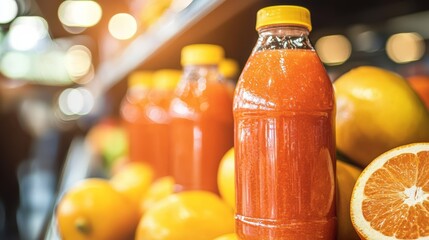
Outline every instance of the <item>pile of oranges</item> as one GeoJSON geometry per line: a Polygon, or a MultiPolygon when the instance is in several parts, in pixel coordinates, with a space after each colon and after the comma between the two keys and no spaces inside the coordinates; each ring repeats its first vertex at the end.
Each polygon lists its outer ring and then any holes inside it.
{"type": "MultiPolygon", "coordinates": [[[[334,82],[337,105],[336,132],[338,158],[336,167],[337,177],[337,218],[338,222],[337,239],[421,239],[429,237],[429,105],[428,99],[429,79],[424,78],[407,80],[392,72],[377,67],[359,67],[343,75],[334,82]]],[[[219,195],[203,191],[191,191],[174,193],[174,178],[165,177],[154,180],[152,169],[143,163],[127,163],[117,170],[110,179],[86,179],[72,187],[61,199],[56,209],[56,216],[59,233],[64,240],[95,239],[180,240],[185,239],[206,240],[231,240],[238,239],[234,232],[234,211],[235,199],[234,176],[234,148],[224,155],[218,170],[219,195]]]]}
{"type": "MultiPolygon", "coordinates": [[[[163,177],[154,181],[152,171],[145,163],[128,163],[123,166],[109,179],[86,179],[76,184],[63,196],[56,209],[57,224],[62,239],[134,239],[138,240],[149,239],[201,239],[232,240],[237,239],[234,230],[235,187],[234,182],[234,149],[232,148],[222,158],[218,171],[218,183],[220,196],[204,191],[190,191],[179,193],[174,193],[174,179],[170,177],[163,177]]],[[[337,161],[337,177],[340,184],[337,208],[340,221],[339,234],[351,240],[352,233],[357,237],[353,229],[349,215],[349,204],[351,191],[356,180],[360,173],[360,169],[341,161],[337,161]]]]}
{"type": "Polygon", "coordinates": [[[101,179],[93,178],[83,180],[72,187],[61,199],[56,209],[56,218],[59,232],[63,240],[94,239],[100,240],[107,239],[134,239],[138,240],[149,239],[194,239],[198,240],[211,239],[234,233],[234,218],[231,197],[234,193],[229,189],[233,184],[234,179],[228,179],[224,174],[231,174],[231,169],[226,172],[219,171],[219,182],[223,181],[221,191],[227,191],[229,195],[225,199],[213,193],[205,191],[189,191],[178,193],[173,193],[174,181],[171,177],[164,177],[154,180],[152,169],[144,163],[127,163],[117,170],[110,179],[101,179]]]}

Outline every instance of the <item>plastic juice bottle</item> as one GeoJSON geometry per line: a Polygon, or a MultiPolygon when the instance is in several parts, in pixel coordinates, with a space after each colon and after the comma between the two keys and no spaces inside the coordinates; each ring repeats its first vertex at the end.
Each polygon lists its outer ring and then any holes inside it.
{"type": "Polygon", "coordinates": [[[148,131],[147,132],[147,136],[143,136],[142,142],[147,146],[146,153],[146,159],[149,164],[154,170],[155,178],[171,175],[171,163],[170,156],[171,148],[169,139],[170,131],[170,124],[169,105],[173,96],[173,92],[181,76],[181,71],[170,69],[165,69],[154,72],[153,77],[153,87],[149,94],[149,101],[143,108],[148,131]]]}
{"type": "Polygon", "coordinates": [[[184,47],[181,54],[181,62],[184,68],[183,76],[176,89],[176,93],[170,105],[170,112],[172,119],[171,124],[173,175],[176,182],[176,191],[193,190],[205,190],[218,193],[217,180],[217,171],[221,158],[233,145],[233,130],[232,97],[218,70],[218,64],[223,57],[224,52],[220,46],[207,44],[197,44],[184,47]]]}
{"type": "Polygon", "coordinates": [[[142,106],[148,102],[148,95],[152,87],[152,72],[146,71],[136,71],[131,74],[128,79],[128,90],[121,104],[120,110],[121,118],[123,119],[129,138],[129,157],[130,161],[138,161],[142,162],[146,160],[146,149],[144,146],[144,138],[147,134],[147,130],[144,117],[142,106]]]}
{"type": "Polygon", "coordinates": [[[274,239],[335,239],[336,225],[335,200],[335,136],[334,132],[335,104],[332,84],[323,66],[309,40],[309,33],[311,29],[310,14],[307,9],[296,6],[274,6],[258,10],[256,27],[259,38],[242,72],[235,91],[234,104],[236,174],[236,230],[240,239],[248,240],[259,239],[269,240],[274,239]]]}

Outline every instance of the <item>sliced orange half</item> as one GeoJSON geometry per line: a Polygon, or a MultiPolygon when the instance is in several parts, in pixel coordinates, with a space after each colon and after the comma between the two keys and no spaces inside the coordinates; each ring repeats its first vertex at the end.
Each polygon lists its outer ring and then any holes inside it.
{"type": "Polygon", "coordinates": [[[362,239],[429,239],[429,143],[415,143],[395,148],[381,155],[374,160],[367,166],[359,177],[354,187],[351,200],[351,205],[350,210],[352,222],[356,230],[362,239]]]}

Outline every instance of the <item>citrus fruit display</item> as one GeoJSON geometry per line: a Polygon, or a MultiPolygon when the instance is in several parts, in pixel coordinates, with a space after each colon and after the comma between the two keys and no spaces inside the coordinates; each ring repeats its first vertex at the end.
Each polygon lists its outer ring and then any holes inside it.
{"type": "Polygon", "coordinates": [[[136,209],[139,209],[141,202],[141,200],[151,184],[153,179],[153,172],[151,168],[147,164],[139,162],[130,162],[117,171],[118,172],[111,177],[110,182],[115,189],[129,198],[133,204],[136,209]]]}
{"type": "Polygon", "coordinates": [[[352,193],[353,188],[357,179],[361,173],[361,169],[339,160],[337,160],[336,163],[337,189],[337,218],[338,222],[337,231],[337,240],[359,240],[359,237],[355,231],[350,218],[350,201],[352,193]]]}
{"type": "Polygon", "coordinates": [[[217,180],[218,184],[219,192],[221,196],[231,207],[235,209],[235,174],[234,170],[235,168],[234,163],[235,165],[234,156],[234,148],[231,148],[223,157],[221,161],[219,166],[217,180]]]}
{"type": "Polygon", "coordinates": [[[408,81],[411,86],[417,93],[426,105],[427,109],[429,109],[429,76],[417,75],[415,76],[411,76],[407,78],[408,81]]]}
{"type": "Polygon", "coordinates": [[[218,237],[212,240],[239,240],[237,234],[235,233],[228,233],[230,234],[226,234],[218,237]]]}
{"type": "Polygon", "coordinates": [[[186,192],[177,193],[170,195],[156,203],[155,205],[146,211],[139,223],[136,234],[136,240],[202,240],[211,239],[234,231],[234,217],[233,212],[229,206],[225,203],[216,195],[212,193],[204,191],[184,191],[186,192]]]}
{"type": "Polygon", "coordinates": [[[429,239],[429,143],[415,143],[404,145],[390,150],[377,157],[364,169],[357,181],[352,193],[350,214],[351,214],[352,223],[362,239],[429,239]]]}
{"type": "Polygon", "coordinates": [[[127,155],[128,149],[128,142],[127,133],[124,127],[120,123],[120,122],[113,118],[107,118],[102,120],[90,129],[87,135],[86,140],[94,154],[99,155],[103,160],[103,165],[109,170],[115,163],[115,161],[119,159],[123,156],[127,155]]]}
{"type": "Polygon", "coordinates": [[[353,69],[342,75],[334,82],[334,86],[337,105],[336,128],[337,149],[363,168],[376,157],[382,153],[395,147],[409,143],[429,141],[429,113],[421,100],[405,79],[394,73],[377,67],[364,66],[353,69]]]}
{"type": "Polygon", "coordinates": [[[86,179],[73,186],[59,201],[56,211],[56,218],[58,226],[58,230],[63,240],[103,240],[132,239],[138,222],[138,215],[136,210],[126,197],[117,192],[106,180],[98,179],[86,179]]]}
{"type": "Polygon", "coordinates": [[[140,209],[141,212],[144,213],[159,201],[173,193],[174,189],[174,180],[171,176],[167,176],[158,179],[152,183],[146,193],[145,193],[141,202],[140,209]]]}

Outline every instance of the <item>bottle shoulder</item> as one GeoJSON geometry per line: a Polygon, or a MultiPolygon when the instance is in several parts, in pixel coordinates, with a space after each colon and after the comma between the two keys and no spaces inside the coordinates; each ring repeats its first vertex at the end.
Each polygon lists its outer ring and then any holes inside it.
{"type": "Polygon", "coordinates": [[[332,83],[323,65],[315,52],[310,50],[297,50],[284,49],[280,50],[269,50],[253,53],[250,57],[241,75],[236,88],[234,102],[234,109],[307,109],[329,109],[333,108],[334,102],[334,96],[332,83]]]}

